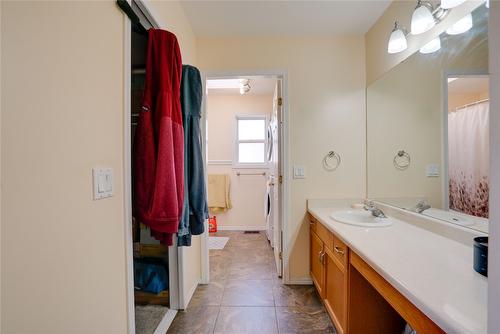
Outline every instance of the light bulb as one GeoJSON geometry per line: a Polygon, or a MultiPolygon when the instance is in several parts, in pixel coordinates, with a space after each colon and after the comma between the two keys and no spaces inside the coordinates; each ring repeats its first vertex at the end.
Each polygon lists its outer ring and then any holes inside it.
{"type": "Polygon", "coordinates": [[[490,6],[490,0],[486,0],[485,4],[486,8],[489,8],[490,6]]]}
{"type": "Polygon", "coordinates": [[[458,6],[465,2],[467,0],[441,0],[441,8],[446,9],[450,9],[458,6]]]}
{"type": "Polygon", "coordinates": [[[435,26],[435,20],[433,16],[430,8],[423,4],[420,0],[412,15],[411,24],[411,35],[417,35],[423,33],[429,30],[435,26]]]}
{"type": "Polygon", "coordinates": [[[407,47],[407,42],[405,34],[401,28],[400,28],[398,23],[396,22],[393,30],[391,33],[388,44],[388,48],[387,50],[389,54],[399,53],[400,52],[404,51],[407,47]]]}
{"type": "Polygon", "coordinates": [[[420,53],[424,54],[428,54],[433,53],[437,51],[441,48],[441,44],[439,36],[426,44],[420,49],[420,53]]]}
{"type": "Polygon", "coordinates": [[[243,86],[241,86],[239,90],[240,94],[243,95],[245,94],[245,90],[243,86]]]}
{"type": "Polygon", "coordinates": [[[450,35],[457,35],[466,32],[472,28],[473,24],[472,16],[473,15],[469,14],[459,20],[446,30],[446,33],[450,35]]]}

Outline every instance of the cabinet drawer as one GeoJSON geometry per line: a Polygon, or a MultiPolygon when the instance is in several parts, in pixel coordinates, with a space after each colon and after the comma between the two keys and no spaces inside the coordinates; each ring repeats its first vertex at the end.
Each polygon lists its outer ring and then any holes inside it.
{"type": "Polygon", "coordinates": [[[326,227],[319,223],[317,223],[316,226],[316,233],[319,237],[329,249],[332,249],[333,241],[333,235],[326,227]]]}
{"type": "Polygon", "coordinates": [[[315,218],[311,215],[309,215],[309,222],[311,231],[317,232],[315,231],[317,231],[317,227],[318,223],[315,218]]]}
{"type": "Polygon", "coordinates": [[[340,240],[337,236],[333,236],[333,253],[336,258],[345,266],[347,266],[348,258],[348,248],[345,244],[345,243],[340,240]]]}

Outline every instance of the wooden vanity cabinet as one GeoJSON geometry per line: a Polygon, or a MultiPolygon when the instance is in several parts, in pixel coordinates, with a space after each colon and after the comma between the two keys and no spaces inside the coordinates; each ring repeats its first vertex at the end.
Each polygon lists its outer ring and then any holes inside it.
{"type": "MultiPolygon", "coordinates": [[[[347,308],[348,274],[346,266],[338,260],[334,252],[325,247],[325,286],[324,301],[325,307],[335,325],[339,334],[344,334],[347,323],[347,308]]],[[[347,251],[344,256],[347,257],[347,251]]]]}
{"type": "Polygon", "coordinates": [[[324,298],[325,284],[325,279],[324,256],[324,246],[323,242],[311,228],[310,239],[310,274],[314,284],[321,298],[324,298]]]}
{"type": "Polygon", "coordinates": [[[313,217],[309,215],[310,227],[310,272],[313,282],[338,333],[343,334],[398,334],[402,332],[407,322],[419,333],[434,334],[440,334],[445,333],[439,327],[416,307],[354,252],[348,248],[346,244],[313,217]]]}
{"type": "Polygon", "coordinates": [[[310,249],[311,277],[322,300],[339,333],[343,334],[347,319],[347,283],[348,283],[346,266],[347,262],[348,251],[344,244],[336,243],[334,235],[312,217],[310,217],[310,249]]]}

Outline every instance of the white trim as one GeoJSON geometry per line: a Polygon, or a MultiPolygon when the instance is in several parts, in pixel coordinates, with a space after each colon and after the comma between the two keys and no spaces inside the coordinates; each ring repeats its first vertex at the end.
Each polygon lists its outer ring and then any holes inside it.
{"type": "Polygon", "coordinates": [[[169,328],[173,321],[178,311],[176,310],[169,309],[160,322],[155,330],[153,334],[165,334],[169,328]]]}
{"type": "Polygon", "coordinates": [[[231,160],[208,160],[208,165],[233,165],[233,161],[231,160]]]}
{"type": "Polygon", "coordinates": [[[187,293],[185,301],[186,301],[185,305],[184,305],[183,309],[186,309],[194,294],[200,283],[200,280],[198,279],[195,284],[194,283],[189,292],[187,293]]]}
{"type": "Polygon", "coordinates": [[[295,285],[313,285],[313,282],[311,278],[309,277],[305,277],[303,278],[296,278],[292,280],[288,280],[288,283],[286,284],[295,285]]]}
{"type": "Polygon", "coordinates": [[[133,260],[132,220],[131,175],[131,105],[131,22],[127,15],[123,12],[124,46],[124,56],[123,61],[124,81],[123,85],[124,93],[124,108],[123,113],[124,117],[123,124],[124,131],[123,136],[124,143],[123,148],[123,159],[124,163],[123,170],[123,178],[124,188],[123,193],[124,199],[124,219],[126,259],[126,270],[127,292],[126,296],[127,304],[127,326],[129,334],[135,334],[135,306],[133,260]]]}
{"type": "Polygon", "coordinates": [[[269,123],[269,119],[267,115],[263,114],[238,114],[235,118],[235,123],[234,146],[233,169],[242,168],[267,169],[268,167],[267,156],[266,158],[269,143],[268,143],[266,134],[269,123]],[[265,123],[264,128],[264,139],[260,140],[239,140],[239,120],[264,120],[265,123]],[[264,144],[263,161],[262,163],[243,163],[239,162],[239,143],[253,143],[264,144]]]}
{"type": "Polygon", "coordinates": [[[266,230],[266,226],[249,226],[240,225],[236,226],[218,226],[218,230],[223,231],[264,231],[266,230]]]}
{"type": "MultiPolygon", "coordinates": [[[[274,70],[257,70],[251,71],[247,70],[221,71],[208,71],[202,73],[202,79],[204,83],[207,78],[214,79],[222,79],[230,77],[253,76],[260,76],[268,78],[275,78],[277,77],[282,79],[283,117],[283,141],[282,145],[283,153],[283,190],[282,199],[283,203],[281,215],[282,219],[283,237],[283,247],[282,251],[283,257],[283,284],[289,284],[289,269],[290,235],[290,222],[291,198],[290,187],[291,175],[290,168],[291,164],[290,157],[290,114],[288,90],[288,72],[284,69],[276,69],[274,70]]],[[[201,260],[207,262],[201,266],[208,271],[208,248],[201,250],[205,253],[201,260]]],[[[206,104],[203,104],[203,115],[206,115],[206,104]]],[[[206,232],[203,237],[206,238],[208,233],[206,232]]],[[[204,140],[206,140],[206,136],[203,136],[204,140]]],[[[206,93],[203,98],[206,99],[206,93]]]]}

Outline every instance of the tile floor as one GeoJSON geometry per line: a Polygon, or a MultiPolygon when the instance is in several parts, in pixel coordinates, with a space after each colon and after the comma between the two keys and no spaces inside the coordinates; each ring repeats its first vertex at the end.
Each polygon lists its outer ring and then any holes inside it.
{"type": "Polygon", "coordinates": [[[277,276],[273,253],[264,233],[252,234],[231,231],[222,231],[214,234],[218,236],[226,236],[230,238],[224,250],[210,250],[210,275],[211,283],[207,285],[199,285],[187,309],[178,313],[167,333],[172,334],[279,334],[303,334],[336,333],[334,328],[313,286],[285,286],[277,276]]]}

